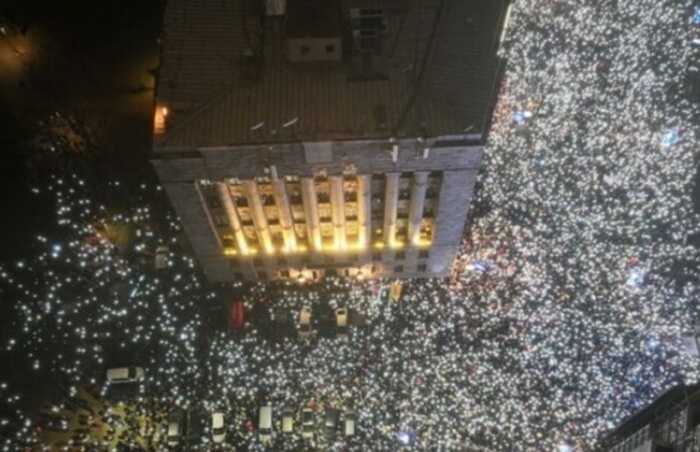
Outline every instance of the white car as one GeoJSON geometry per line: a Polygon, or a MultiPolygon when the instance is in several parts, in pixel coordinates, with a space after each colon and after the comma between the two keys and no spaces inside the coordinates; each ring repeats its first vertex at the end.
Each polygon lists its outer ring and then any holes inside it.
{"type": "Polygon", "coordinates": [[[144,369],[140,367],[126,367],[124,368],[116,368],[108,369],[106,373],[107,381],[111,384],[134,383],[143,381],[145,377],[144,369]]]}
{"type": "Polygon", "coordinates": [[[343,307],[336,309],[335,313],[336,317],[336,324],[338,329],[338,333],[345,334],[347,333],[348,325],[348,309],[343,307]]]}
{"type": "Polygon", "coordinates": [[[224,422],[224,417],[223,413],[219,412],[212,413],[212,439],[214,443],[220,443],[224,442],[226,436],[224,422]]]}
{"type": "Polygon", "coordinates": [[[260,408],[258,424],[259,434],[260,441],[264,444],[269,444],[272,439],[272,409],[270,405],[265,405],[260,408]]]}
{"type": "Polygon", "coordinates": [[[356,414],[352,411],[346,411],[344,418],[344,436],[352,436],[355,434],[356,420],[356,414]]]}
{"type": "Polygon", "coordinates": [[[168,419],[167,440],[167,444],[170,446],[177,446],[179,442],[180,438],[182,434],[181,427],[182,423],[182,419],[179,415],[175,414],[171,414],[168,419]]]}
{"type": "Polygon", "coordinates": [[[282,419],[282,433],[292,433],[294,429],[294,414],[292,410],[287,409],[283,412],[282,419]]]}
{"type": "Polygon", "coordinates": [[[304,306],[301,310],[299,316],[299,333],[302,337],[306,337],[312,334],[311,322],[312,316],[312,312],[310,307],[304,306]]]}

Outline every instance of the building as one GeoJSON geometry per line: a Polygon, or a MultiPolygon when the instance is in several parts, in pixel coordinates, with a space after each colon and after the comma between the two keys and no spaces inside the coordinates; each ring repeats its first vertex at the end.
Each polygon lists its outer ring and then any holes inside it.
{"type": "Polygon", "coordinates": [[[700,452],[700,384],[690,386],[682,385],[673,388],[663,394],[647,407],[627,419],[604,440],[601,450],[611,452],[700,452]]]}
{"type": "Polygon", "coordinates": [[[240,279],[317,278],[328,272],[360,277],[422,277],[447,275],[460,243],[482,155],[483,138],[495,99],[496,50],[506,7],[502,1],[466,0],[224,0],[170,0],[166,9],[155,107],[153,165],[181,220],[193,248],[209,279],[217,283],[240,279]]]}

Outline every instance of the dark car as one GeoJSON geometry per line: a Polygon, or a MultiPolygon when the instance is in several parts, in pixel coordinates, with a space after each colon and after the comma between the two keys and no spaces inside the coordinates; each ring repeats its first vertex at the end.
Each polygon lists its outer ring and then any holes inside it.
{"type": "Polygon", "coordinates": [[[70,430],[69,421],[65,418],[60,416],[48,415],[44,415],[39,419],[37,423],[39,427],[44,430],[56,432],[66,432],[70,430]]]}
{"type": "Polygon", "coordinates": [[[315,418],[313,410],[310,408],[304,408],[301,419],[302,425],[302,438],[307,439],[312,439],[314,435],[315,425],[315,418]]]}
{"type": "Polygon", "coordinates": [[[330,440],[334,439],[336,434],[338,422],[338,411],[333,408],[328,408],[325,410],[324,425],[324,432],[327,439],[330,440]]]}
{"type": "Polygon", "coordinates": [[[73,411],[80,409],[90,412],[94,411],[90,406],[89,402],[83,398],[72,396],[67,399],[65,403],[68,408],[73,411]]]}
{"type": "Polygon", "coordinates": [[[205,411],[197,411],[199,410],[190,412],[188,419],[189,423],[187,431],[187,437],[191,443],[196,443],[201,441],[203,437],[210,437],[208,432],[211,421],[211,414],[205,411]]]}
{"type": "Polygon", "coordinates": [[[235,301],[230,305],[229,312],[229,329],[236,331],[240,330],[244,327],[245,323],[245,304],[241,301],[235,301]]]}
{"type": "Polygon", "coordinates": [[[285,326],[289,323],[290,319],[290,314],[288,309],[281,306],[276,306],[278,307],[273,308],[271,315],[271,320],[276,324],[281,326],[285,326]]]}

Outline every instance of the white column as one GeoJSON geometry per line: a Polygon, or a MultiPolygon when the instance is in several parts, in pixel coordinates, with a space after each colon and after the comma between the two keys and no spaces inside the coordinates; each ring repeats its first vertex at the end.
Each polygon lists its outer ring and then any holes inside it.
{"type": "Polygon", "coordinates": [[[243,183],[244,188],[249,207],[251,210],[253,220],[259,240],[267,254],[274,254],[274,248],[271,237],[262,202],[259,193],[256,182],[252,180],[244,181],[243,183]]]}
{"type": "Polygon", "coordinates": [[[234,205],[230,191],[226,182],[217,182],[217,188],[220,199],[225,210],[231,227],[234,233],[239,252],[243,255],[249,254],[249,251],[245,235],[241,223],[234,205]]]}
{"type": "Polygon", "coordinates": [[[344,194],[343,180],[343,176],[329,176],[330,190],[330,196],[332,212],[332,217],[334,232],[334,245],[337,250],[344,250],[347,248],[345,228],[344,194]]]}
{"type": "Polygon", "coordinates": [[[318,204],[313,177],[303,177],[301,182],[302,192],[302,197],[305,213],[308,235],[311,247],[319,253],[322,249],[322,245],[320,225],[318,213],[318,204]]]}
{"type": "Polygon", "coordinates": [[[360,175],[357,177],[358,183],[357,197],[358,227],[358,245],[360,249],[365,249],[369,246],[371,237],[371,175],[360,175]]]}
{"type": "Polygon", "coordinates": [[[286,249],[289,253],[295,251],[297,247],[295,234],[293,224],[293,220],[284,180],[275,177],[272,182],[273,193],[279,212],[280,225],[282,229],[286,249]]]}
{"type": "Polygon", "coordinates": [[[408,234],[410,246],[417,246],[420,241],[420,232],[423,215],[428,177],[428,172],[415,172],[413,176],[413,181],[411,193],[409,216],[409,229],[408,234]]]}
{"type": "Polygon", "coordinates": [[[384,228],[384,241],[386,246],[391,247],[395,244],[397,211],[399,188],[399,183],[400,173],[386,173],[385,201],[384,228]]]}

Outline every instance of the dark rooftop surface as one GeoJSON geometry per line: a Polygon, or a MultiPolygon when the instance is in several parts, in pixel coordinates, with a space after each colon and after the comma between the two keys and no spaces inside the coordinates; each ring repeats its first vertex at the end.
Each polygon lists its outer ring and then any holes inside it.
{"type": "Polygon", "coordinates": [[[287,37],[330,37],[341,36],[341,16],[338,0],[288,0],[287,15],[285,26],[285,32],[287,37]]]}
{"type": "Polygon", "coordinates": [[[659,417],[659,414],[664,412],[691,398],[695,400],[700,396],[700,384],[687,385],[681,384],[667,390],[660,395],[651,403],[639,411],[629,416],[620,423],[620,425],[607,436],[607,445],[611,446],[616,444],[655,420],[659,417]]]}
{"type": "MultiPolygon", "coordinates": [[[[343,60],[339,62],[289,62],[286,56],[286,20],[298,20],[299,11],[290,11],[309,0],[289,1],[287,17],[262,17],[245,1],[170,0],[165,13],[161,64],[156,101],[169,109],[167,132],[156,141],[156,148],[227,145],[305,140],[313,141],[424,135],[433,136],[483,132],[493,98],[496,63],[495,53],[504,7],[502,0],[465,0],[367,1],[354,3],[355,7],[382,9],[383,21],[380,44],[371,56],[359,54],[353,32],[359,22],[350,20],[348,1],[328,2],[339,6],[338,17],[343,18],[342,31],[343,60]]],[[[310,14],[310,25],[321,16],[310,14]]]]}

